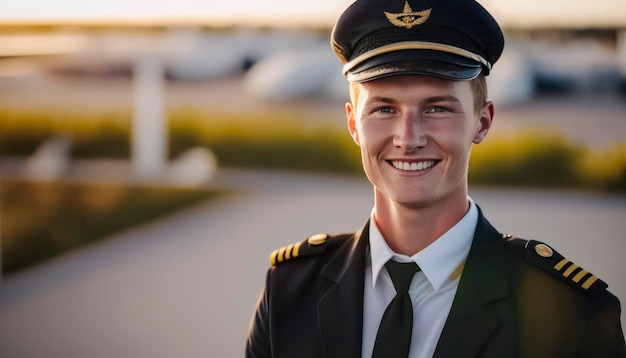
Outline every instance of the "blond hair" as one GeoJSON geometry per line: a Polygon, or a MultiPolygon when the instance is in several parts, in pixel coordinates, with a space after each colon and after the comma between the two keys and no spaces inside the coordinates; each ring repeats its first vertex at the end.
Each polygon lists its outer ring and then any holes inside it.
{"type": "MultiPolygon", "coordinates": [[[[486,78],[482,73],[479,76],[469,81],[473,95],[474,103],[474,108],[476,114],[483,108],[487,101],[488,96],[488,92],[486,78]]],[[[355,82],[350,82],[349,91],[351,103],[356,107],[357,102],[360,91],[359,83],[355,82]]]]}

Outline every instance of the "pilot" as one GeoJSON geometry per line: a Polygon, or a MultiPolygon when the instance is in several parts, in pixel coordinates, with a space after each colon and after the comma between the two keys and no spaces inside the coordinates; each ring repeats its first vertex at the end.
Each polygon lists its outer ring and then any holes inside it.
{"type": "Polygon", "coordinates": [[[602,357],[626,357],[626,351],[620,318],[620,304],[601,279],[559,254],[547,244],[500,233],[490,223],[468,194],[467,175],[471,148],[485,140],[494,119],[494,104],[488,100],[485,77],[492,71],[504,48],[504,34],[495,19],[475,0],[357,0],[338,18],[331,36],[331,46],[343,65],[343,73],[349,82],[350,100],[345,107],[349,134],[360,149],[363,169],[374,190],[374,205],[367,223],[356,233],[336,235],[319,234],[272,252],[264,288],[253,316],[246,346],[246,357],[375,357],[398,358],[525,357],[529,358],[602,357]]]}

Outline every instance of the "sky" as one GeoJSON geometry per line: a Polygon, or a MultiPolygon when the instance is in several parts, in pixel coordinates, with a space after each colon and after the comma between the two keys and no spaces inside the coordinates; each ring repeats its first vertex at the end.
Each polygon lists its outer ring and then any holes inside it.
{"type": "MultiPolygon", "coordinates": [[[[109,0],[105,1],[81,0],[0,0],[0,23],[27,22],[137,22],[148,21],[201,22],[209,24],[273,24],[278,25],[319,24],[327,25],[332,23],[340,13],[353,0],[162,0],[109,0]]],[[[559,26],[626,27],[626,0],[478,0],[505,26],[510,25],[518,27],[539,26],[559,26]]],[[[413,5],[420,0],[412,0],[413,5]]]]}
{"type": "Polygon", "coordinates": [[[131,20],[167,20],[210,21],[220,23],[255,23],[259,21],[272,23],[281,22],[297,24],[310,23],[326,23],[336,18],[344,8],[352,2],[351,0],[307,0],[303,1],[283,0],[147,0],[109,0],[105,1],[79,0],[0,0],[0,21],[40,21],[71,20],[86,21],[115,20],[123,22],[131,20]]]}

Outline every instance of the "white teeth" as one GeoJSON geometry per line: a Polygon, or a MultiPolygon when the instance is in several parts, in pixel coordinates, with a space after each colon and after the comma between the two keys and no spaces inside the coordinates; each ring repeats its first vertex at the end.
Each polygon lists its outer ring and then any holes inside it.
{"type": "Polygon", "coordinates": [[[413,162],[395,161],[392,161],[392,164],[395,168],[408,171],[419,171],[427,169],[431,167],[435,164],[435,161],[431,160],[427,161],[413,162]]]}

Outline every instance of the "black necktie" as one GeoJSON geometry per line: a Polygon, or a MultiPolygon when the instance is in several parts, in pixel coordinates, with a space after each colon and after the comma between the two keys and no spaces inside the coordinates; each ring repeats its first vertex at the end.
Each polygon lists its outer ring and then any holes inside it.
{"type": "Polygon", "coordinates": [[[402,263],[390,260],[385,265],[396,290],[396,295],[387,307],[380,323],[375,343],[372,358],[393,358],[408,357],[413,325],[413,316],[412,303],[408,291],[412,279],[414,275],[419,269],[416,263],[402,263]]]}

